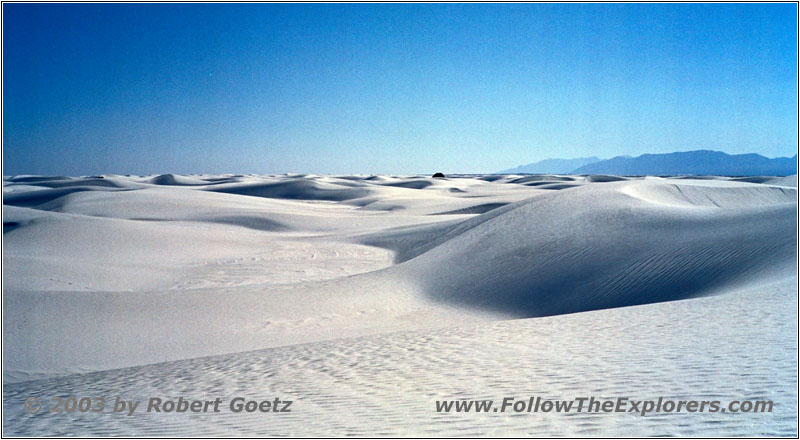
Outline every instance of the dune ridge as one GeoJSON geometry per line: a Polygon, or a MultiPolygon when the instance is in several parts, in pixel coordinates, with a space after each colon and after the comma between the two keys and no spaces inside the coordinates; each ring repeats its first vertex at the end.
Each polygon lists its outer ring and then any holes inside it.
{"type": "Polygon", "coordinates": [[[695,297],[758,272],[791,270],[796,252],[795,190],[780,188],[742,188],[625,182],[620,185],[587,186],[566,192],[535,197],[501,210],[489,212],[464,231],[467,221],[453,228],[458,234],[405,263],[405,269],[423,284],[423,289],[438,299],[500,310],[522,317],[543,316],[695,297]]]}

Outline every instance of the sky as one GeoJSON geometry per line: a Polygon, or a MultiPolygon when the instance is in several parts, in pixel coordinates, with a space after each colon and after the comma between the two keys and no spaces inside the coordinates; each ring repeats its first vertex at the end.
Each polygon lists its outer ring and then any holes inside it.
{"type": "Polygon", "coordinates": [[[601,157],[709,149],[735,154],[753,152],[772,157],[797,154],[797,6],[793,4],[99,4],[4,4],[3,12],[3,175],[42,174],[68,175],[179,173],[473,173],[492,172],[548,158],[601,157]]]}

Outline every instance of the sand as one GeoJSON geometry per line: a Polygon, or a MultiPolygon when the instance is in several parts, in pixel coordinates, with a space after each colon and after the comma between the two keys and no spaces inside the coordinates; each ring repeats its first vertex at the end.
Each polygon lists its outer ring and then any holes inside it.
{"type": "Polygon", "coordinates": [[[797,178],[629,178],[614,176],[497,175],[430,178],[423,176],[210,175],[104,176],[82,177],[13,176],[4,178],[3,235],[3,433],[13,435],[190,435],[195,434],[260,435],[796,435],[797,178]],[[517,415],[436,414],[435,399],[488,398],[533,394],[554,398],[586,395],[736,399],[765,396],[776,401],[776,412],[761,415],[701,414],[640,417],[601,414],[517,415]],[[65,395],[187,396],[192,398],[293,396],[296,412],[271,418],[261,414],[145,415],[122,419],[112,414],[28,415],[22,409],[26,396],[65,395]]]}

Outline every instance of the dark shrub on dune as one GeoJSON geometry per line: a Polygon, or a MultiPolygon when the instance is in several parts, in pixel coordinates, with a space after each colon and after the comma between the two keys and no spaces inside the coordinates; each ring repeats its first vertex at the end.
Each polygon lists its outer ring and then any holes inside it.
{"type": "Polygon", "coordinates": [[[432,178],[445,178],[445,176],[444,174],[440,172],[435,172],[437,173],[433,174],[432,178]]]}

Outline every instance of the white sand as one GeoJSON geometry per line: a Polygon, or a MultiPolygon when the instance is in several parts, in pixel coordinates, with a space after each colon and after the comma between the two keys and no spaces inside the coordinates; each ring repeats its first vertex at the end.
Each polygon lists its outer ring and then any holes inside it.
{"type": "Polygon", "coordinates": [[[8,433],[48,435],[64,432],[101,435],[170,434],[412,435],[615,434],[796,435],[796,382],[796,239],[797,179],[791,178],[628,179],[611,176],[469,176],[434,179],[418,176],[165,176],[4,177],[3,291],[4,421],[8,433]],[[678,393],[687,398],[769,394],[782,403],[782,412],[747,419],[694,415],[674,426],[659,417],[621,420],[613,417],[497,417],[435,414],[432,398],[493,398],[534,392],[551,396],[632,394],[644,398],[678,393]],[[239,415],[165,418],[110,421],[105,418],[30,416],[21,411],[25,395],[55,393],[213,396],[291,394],[304,405],[279,422],[239,415]],[[332,401],[347,401],[347,415],[332,413],[332,401]],[[607,366],[593,370],[591,359],[607,366]]]}

